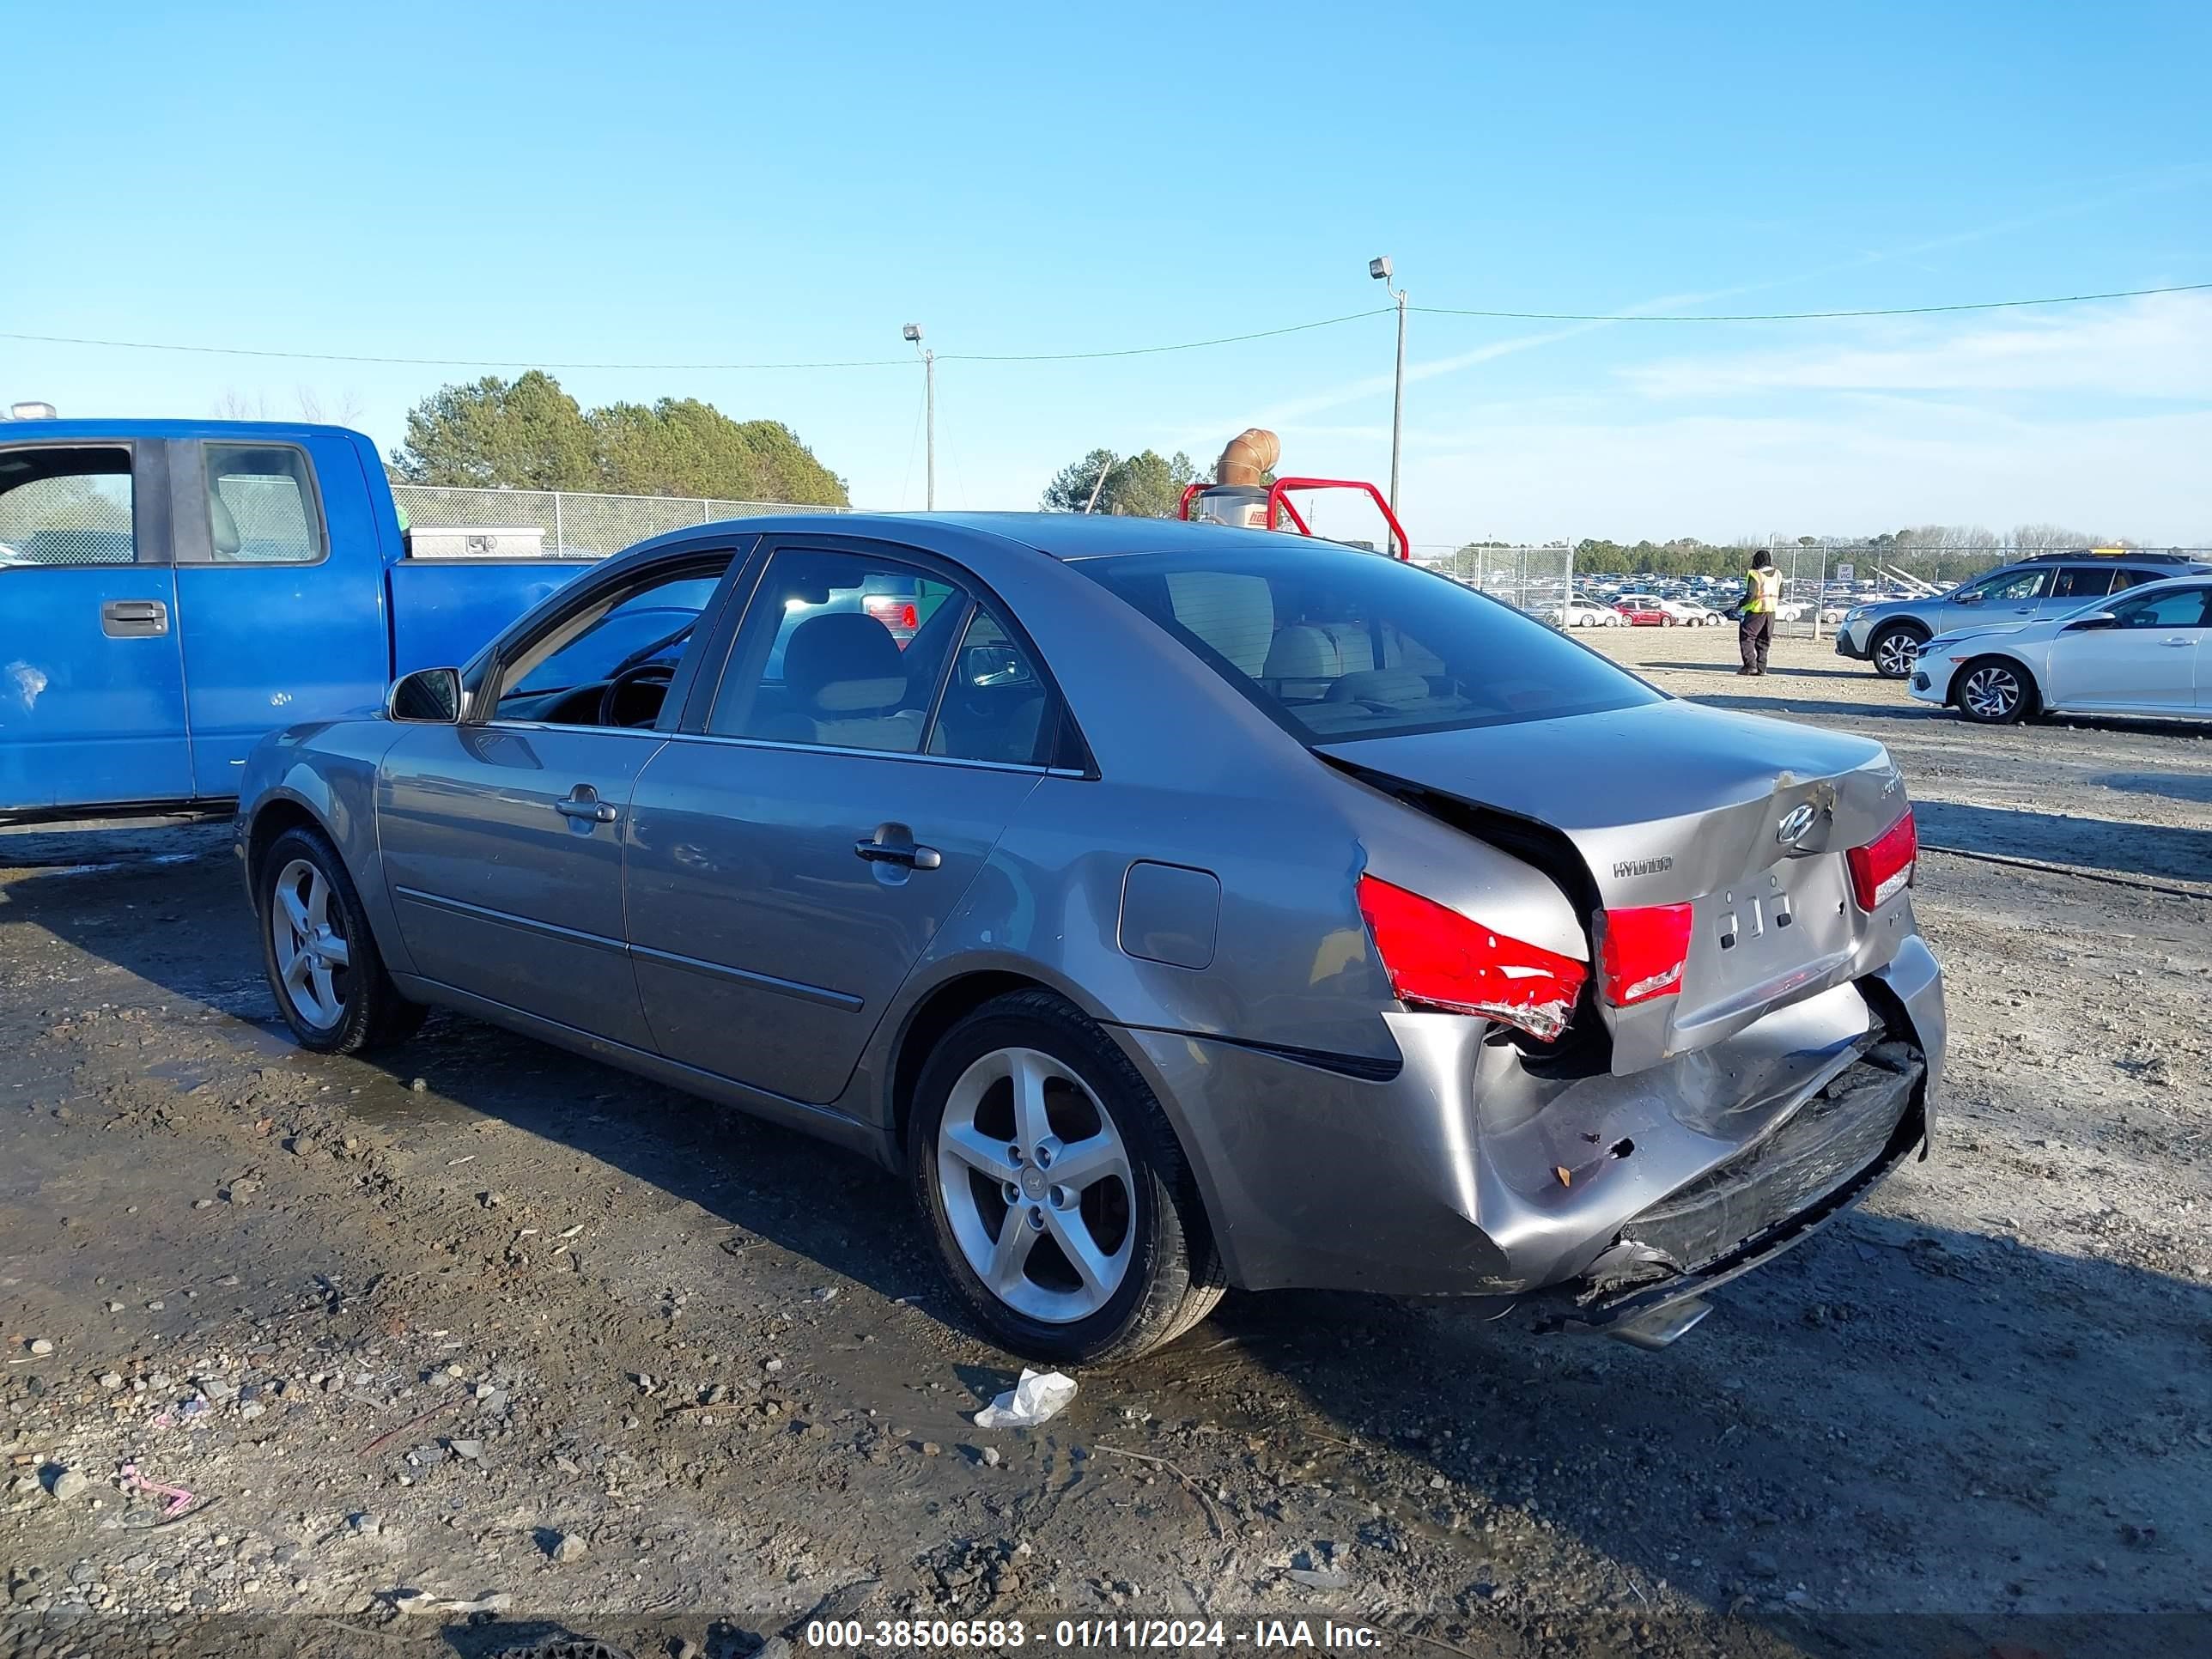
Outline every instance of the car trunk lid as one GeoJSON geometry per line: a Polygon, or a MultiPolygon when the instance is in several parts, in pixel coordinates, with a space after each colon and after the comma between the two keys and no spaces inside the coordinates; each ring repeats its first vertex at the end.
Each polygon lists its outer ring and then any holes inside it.
{"type": "Polygon", "coordinates": [[[1441,797],[1553,846],[1552,872],[1583,910],[1597,960],[1606,925],[1598,914],[1687,904],[1691,909],[1689,946],[1677,991],[1624,1007],[1598,1003],[1613,1036],[1614,1072],[1632,1072],[1723,1040],[1770,1011],[1881,964],[1878,935],[1896,933],[1887,904],[1870,915],[1854,902],[1846,852],[1874,841],[1906,810],[1901,780],[1881,744],[1835,732],[1673,701],[1578,716],[1328,744],[1324,757],[1401,795],[1441,797]]]}

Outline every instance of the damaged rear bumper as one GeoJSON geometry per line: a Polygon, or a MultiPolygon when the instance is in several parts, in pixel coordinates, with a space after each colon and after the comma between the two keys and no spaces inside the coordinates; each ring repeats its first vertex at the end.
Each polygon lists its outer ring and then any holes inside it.
{"type": "Polygon", "coordinates": [[[1893,1041],[1877,1045],[1770,1133],[1726,1164],[1632,1218],[1580,1279],[1553,1293],[1541,1310],[1549,1327],[1600,1334],[1627,1334],[1648,1327],[1661,1311],[1699,1296],[1781,1255],[1846,1210],[1925,1140],[1923,1060],[1908,1044],[1893,1041]]]}
{"type": "Polygon", "coordinates": [[[1601,1329],[1723,1281],[1793,1243],[1858,1197],[1925,1136],[1945,1048],[1941,970],[1915,935],[1877,973],[1772,1012],[1723,1042],[1629,1075],[1548,1075],[1475,1019],[1412,1012],[1387,1014],[1405,1062],[1395,1078],[1352,1075],[1218,1039],[1127,1029],[1118,1034],[1152,1083],[1188,1150],[1232,1283],[1249,1288],[1353,1289],[1398,1295],[1540,1302],[1563,1322],[1601,1329]],[[1647,1258],[1640,1277],[1623,1278],[1617,1250],[1639,1224],[1647,1258]]]}

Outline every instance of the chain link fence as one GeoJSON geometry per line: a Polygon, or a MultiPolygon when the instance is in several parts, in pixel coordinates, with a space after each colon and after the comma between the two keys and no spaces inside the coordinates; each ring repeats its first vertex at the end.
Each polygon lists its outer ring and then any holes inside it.
{"type": "Polygon", "coordinates": [[[1415,544],[1410,550],[1413,561],[1533,615],[1555,615],[1562,609],[1573,580],[1574,550],[1568,544],[1454,546],[1415,544]]]}
{"type": "Polygon", "coordinates": [[[589,559],[606,556],[655,535],[727,519],[781,514],[836,514],[848,509],[774,502],[394,483],[392,491],[409,527],[415,556],[554,556],[589,559]]]}

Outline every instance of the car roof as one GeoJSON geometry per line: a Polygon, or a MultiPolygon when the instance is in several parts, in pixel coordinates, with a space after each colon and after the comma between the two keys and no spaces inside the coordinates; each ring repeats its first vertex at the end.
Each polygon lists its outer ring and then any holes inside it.
{"type": "Polygon", "coordinates": [[[932,539],[927,532],[948,529],[990,537],[1055,559],[1069,561],[1120,556],[1238,548],[1260,556],[1290,545],[1334,548],[1349,554],[1378,556],[1370,550],[1291,532],[1243,529],[1206,521],[1039,512],[833,513],[763,514],[687,527],[641,542],[625,552],[693,541],[706,534],[803,534],[869,537],[921,543],[932,539]]]}

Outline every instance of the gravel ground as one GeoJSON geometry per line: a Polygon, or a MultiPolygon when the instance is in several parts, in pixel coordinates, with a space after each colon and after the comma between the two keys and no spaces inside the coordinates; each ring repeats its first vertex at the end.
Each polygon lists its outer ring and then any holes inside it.
{"type": "Polygon", "coordinates": [[[1371,1627],[1387,1653],[2198,1653],[2212,1650],[2212,745],[2188,728],[2079,723],[1987,731],[1932,715],[1824,646],[1783,641],[1765,683],[1735,679],[1730,633],[1645,629],[1594,641],[1677,694],[1869,733],[1892,745],[1920,806],[1927,854],[1917,908],[1950,975],[1953,1051],[1936,1146],[1844,1223],[1742,1282],[1692,1337],[1656,1355],[1351,1297],[1241,1296],[1176,1347],[1129,1369],[1085,1376],[1074,1405],[1041,1430],[984,1433],[966,1417],[1013,1376],[1005,1358],[954,1325],[896,1183],[854,1158],[500,1032],[446,1016],[380,1064],[305,1056],[276,1026],[222,827],[0,836],[0,1653],[494,1653],[591,1637],[635,1655],[804,1647],[809,1618],[882,1618],[1024,1619],[1033,1648],[1057,1619],[1222,1618],[1228,1647],[1255,1646],[1254,1618],[1305,1619],[1314,1644],[1354,1650],[1322,1623],[1371,1627]],[[125,1468],[192,1501],[135,1488],[125,1468]]]}

